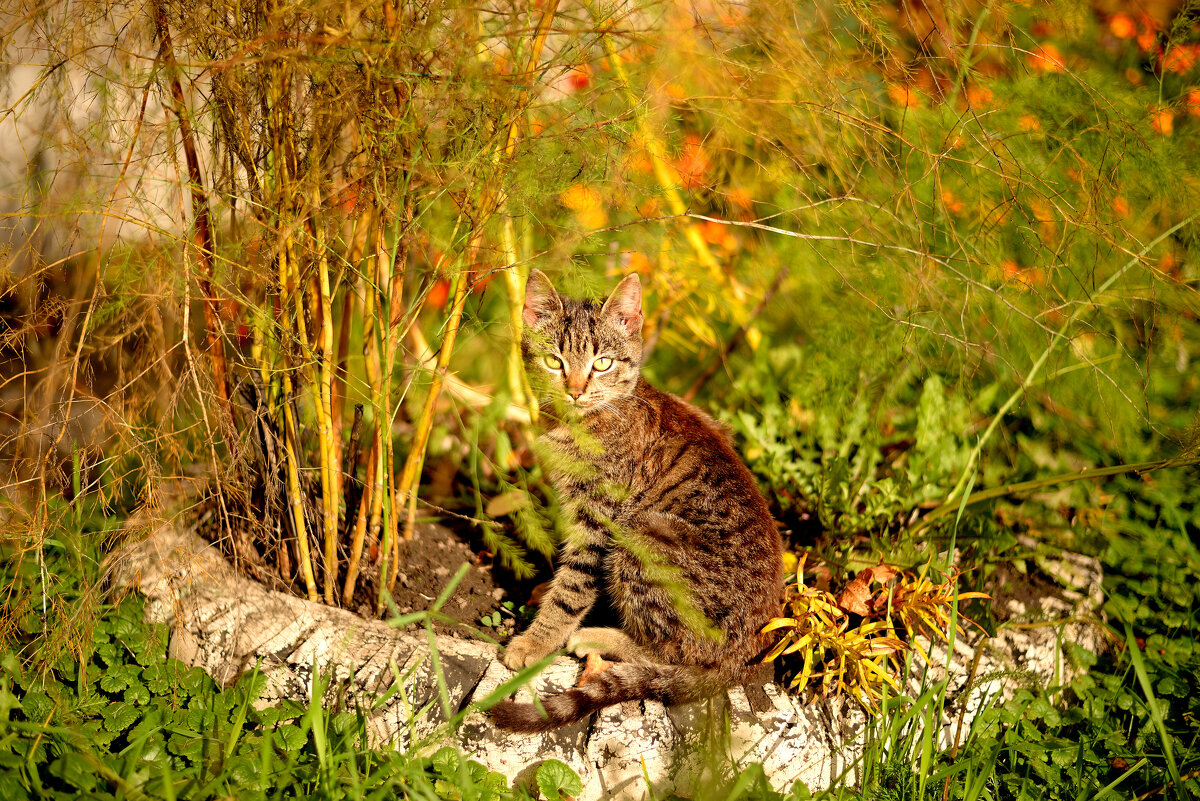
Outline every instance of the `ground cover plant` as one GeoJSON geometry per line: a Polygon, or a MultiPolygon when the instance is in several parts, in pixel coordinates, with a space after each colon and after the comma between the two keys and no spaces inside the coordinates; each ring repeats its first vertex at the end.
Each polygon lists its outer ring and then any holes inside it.
{"type": "MultiPolygon", "coordinates": [[[[139,627],[136,601],[103,602],[97,565],[133,509],[162,514],[181,480],[213,511],[209,535],[254,576],[315,600],[376,614],[396,587],[419,519],[455,524],[472,550],[524,593],[468,622],[510,632],[563,532],[533,449],[533,408],[515,347],[524,277],[535,264],[573,291],[595,291],[634,270],[647,286],[647,375],[726,421],[785,527],[794,559],[820,571],[834,597],[879,564],[941,583],[957,571],[960,598],[996,581],[1050,581],[1039,565],[1065,548],[1103,559],[1110,653],[1066,652],[1087,669],[1064,687],[1028,687],[986,711],[949,751],[920,733],[945,703],[936,685],[914,698],[879,692],[869,754],[830,794],[866,798],[1183,798],[1200,791],[1197,711],[1198,448],[1197,210],[1200,206],[1200,11],[1194,2],[826,2],[784,3],[398,3],[36,4],[5,17],[2,210],[6,266],[0,273],[0,453],[5,461],[2,786],[14,794],[186,797],[261,792],[469,797],[493,778],[457,759],[359,752],[354,719],[319,710],[247,711],[253,680],[223,692],[166,660],[160,632],[139,627]],[[203,698],[189,720],[178,697],[203,698]]],[[[751,771],[731,776],[714,797],[806,797],[751,771]]],[[[820,671],[799,661],[779,668],[802,687],[820,671]]],[[[998,623],[980,602],[960,610],[991,632],[998,623]]]]}

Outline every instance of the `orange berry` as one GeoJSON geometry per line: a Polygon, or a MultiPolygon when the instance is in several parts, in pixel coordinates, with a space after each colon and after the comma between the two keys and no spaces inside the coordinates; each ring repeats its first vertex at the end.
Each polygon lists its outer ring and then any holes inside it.
{"type": "Polygon", "coordinates": [[[653,265],[650,259],[645,254],[635,251],[628,255],[627,268],[631,271],[646,274],[650,273],[653,265]]]}
{"type": "Polygon", "coordinates": [[[450,284],[448,280],[437,280],[431,287],[426,298],[426,304],[439,309],[445,307],[449,294],[450,284]]]}
{"type": "Polygon", "coordinates": [[[907,108],[916,108],[920,106],[920,98],[912,88],[908,86],[897,84],[889,84],[887,88],[887,93],[889,97],[896,106],[907,108]]]}
{"type": "Polygon", "coordinates": [[[985,86],[973,84],[967,88],[967,97],[972,106],[984,106],[988,105],[993,101],[994,97],[992,90],[985,86]]]}
{"type": "Polygon", "coordinates": [[[1167,72],[1178,74],[1188,73],[1196,64],[1200,51],[1197,46],[1184,44],[1171,47],[1162,57],[1162,68],[1167,72]]]}
{"type": "Polygon", "coordinates": [[[1185,106],[1189,115],[1196,117],[1200,117],[1200,88],[1193,88],[1188,90],[1185,100],[1185,106]]]}
{"type": "Polygon", "coordinates": [[[944,206],[949,213],[955,216],[960,216],[965,210],[965,203],[957,199],[954,194],[949,191],[943,191],[941,198],[944,206]]]}
{"type": "Polygon", "coordinates": [[[592,69],[588,64],[583,64],[572,68],[568,74],[568,82],[573,91],[578,91],[586,88],[590,85],[592,77],[592,69]]]}
{"type": "Polygon", "coordinates": [[[743,189],[735,188],[727,191],[725,196],[728,203],[732,206],[740,209],[744,211],[752,211],[754,201],[749,192],[743,189]]]}
{"type": "Polygon", "coordinates": [[[685,139],[684,146],[678,158],[674,160],[673,165],[680,177],[682,185],[687,189],[694,189],[703,185],[711,164],[700,137],[695,134],[689,134],[685,139]]]}

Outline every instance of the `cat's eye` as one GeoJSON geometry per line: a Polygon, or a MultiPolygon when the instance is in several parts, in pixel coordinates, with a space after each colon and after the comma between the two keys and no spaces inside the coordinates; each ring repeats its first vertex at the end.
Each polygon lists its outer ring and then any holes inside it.
{"type": "Polygon", "coordinates": [[[597,359],[593,363],[593,369],[597,372],[604,372],[610,369],[613,364],[613,360],[608,357],[602,357],[597,359]]]}
{"type": "Polygon", "coordinates": [[[551,355],[544,356],[544,362],[547,367],[552,370],[560,370],[563,366],[563,362],[558,357],[551,355]]]}

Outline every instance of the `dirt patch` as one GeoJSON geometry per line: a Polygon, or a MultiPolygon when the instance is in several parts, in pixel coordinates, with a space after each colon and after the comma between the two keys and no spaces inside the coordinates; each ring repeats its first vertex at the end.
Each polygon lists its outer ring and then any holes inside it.
{"type": "MultiPolygon", "coordinates": [[[[400,571],[392,594],[400,613],[428,610],[465,563],[468,567],[466,573],[442,607],[441,612],[465,625],[435,624],[435,628],[464,636],[474,636],[472,628],[481,629],[496,638],[499,632],[480,624],[480,619],[498,609],[504,601],[511,601],[517,606],[527,603],[534,586],[548,577],[550,573],[533,581],[517,581],[510,572],[493,563],[480,544],[467,541],[460,532],[436,524],[419,524],[411,541],[400,543],[400,571]]],[[[509,625],[500,627],[502,633],[511,629],[511,617],[504,616],[509,625]]]]}
{"type": "Polygon", "coordinates": [[[1003,622],[1020,617],[1026,613],[1020,610],[1039,610],[1042,599],[1054,598],[1068,605],[1075,603],[1066,596],[1065,589],[1052,580],[1035,571],[1023,573],[1010,564],[1003,564],[998,566],[988,581],[987,590],[992,597],[989,607],[997,622],[1003,622]]]}

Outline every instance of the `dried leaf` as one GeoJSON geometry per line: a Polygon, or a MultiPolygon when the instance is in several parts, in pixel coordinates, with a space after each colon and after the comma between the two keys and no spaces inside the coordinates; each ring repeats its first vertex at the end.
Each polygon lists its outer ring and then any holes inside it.
{"type": "Polygon", "coordinates": [[[541,601],[551,587],[551,582],[542,582],[534,587],[531,592],[529,601],[529,605],[534,606],[540,605],[541,601]]]}
{"type": "Polygon", "coordinates": [[[848,585],[844,588],[838,600],[838,605],[845,611],[865,617],[871,613],[868,605],[871,595],[870,584],[874,569],[868,568],[860,572],[858,576],[848,585]]]}
{"type": "Polygon", "coordinates": [[[491,499],[485,507],[485,513],[492,518],[502,517],[527,506],[530,501],[528,494],[522,491],[513,491],[504,493],[491,499]]]}
{"type": "Polygon", "coordinates": [[[895,567],[885,564],[881,561],[876,567],[872,568],[873,579],[882,584],[886,584],[893,580],[898,575],[899,571],[895,567]]]}

